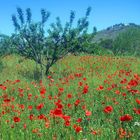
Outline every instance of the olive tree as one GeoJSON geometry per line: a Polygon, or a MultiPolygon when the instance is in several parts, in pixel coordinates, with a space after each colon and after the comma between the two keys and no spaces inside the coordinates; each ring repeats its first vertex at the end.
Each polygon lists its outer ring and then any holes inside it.
{"type": "Polygon", "coordinates": [[[88,7],[85,16],[77,21],[77,26],[74,26],[73,24],[75,17],[75,12],[73,11],[70,12],[70,17],[68,22],[66,22],[64,26],[62,26],[61,21],[59,17],[56,18],[56,22],[51,24],[48,29],[46,29],[46,25],[47,21],[50,16],[50,12],[46,11],[45,9],[41,9],[41,17],[42,17],[40,22],[34,22],[32,19],[32,14],[30,8],[27,8],[25,14],[21,8],[17,8],[17,16],[12,14],[12,18],[15,29],[15,35],[14,37],[17,48],[22,55],[35,61],[36,63],[40,65],[42,72],[42,76],[43,74],[43,68],[45,68],[45,74],[48,75],[50,69],[59,59],[63,58],[69,53],[84,51],[84,48],[85,44],[89,42],[89,38],[87,34],[89,22],[88,23],[88,18],[90,14],[91,10],[91,7],[88,7]]]}

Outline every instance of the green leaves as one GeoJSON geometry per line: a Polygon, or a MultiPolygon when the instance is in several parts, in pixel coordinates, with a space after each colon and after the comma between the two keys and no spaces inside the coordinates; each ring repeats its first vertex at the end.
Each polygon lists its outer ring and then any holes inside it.
{"type": "Polygon", "coordinates": [[[28,8],[26,10],[26,21],[29,25],[31,23],[32,13],[31,14],[31,10],[32,9],[28,8]]]}
{"type": "Polygon", "coordinates": [[[92,8],[90,7],[88,7],[86,13],[86,18],[90,15],[92,8]]]}
{"type": "Polygon", "coordinates": [[[123,32],[119,34],[119,36],[115,39],[113,43],[113,47],[112,49],[115,55],[131,55],[140,56],[140,46],[139,48],[140,44],[140,40],[139,42],[140,34],[140,28],[138,27],[133,27],[129,28],[123,32]]]}
{"type": "Polygon", "coordinates": [[[44,9],[41,9],[42,22],[41,20],[42,25],[44,25],[47,21],[50,16],[50,12],[48,12],[44,9]]]}
{"type": "Polygon", "coordinates": [[[70,27],[71,27],[75,18],[75,12],[73,11],[71,11],[70,16],[70,20],[69,24],[70,22],[70,27]]]}
{"type": "Polygon", "coordinates": [[[13,13],[12,18],[13,24],[15,28],[15,31],[20,30],[20,25],[18,23],[17,18],[13,13]]]}
{"type": "Polygon", "coordinates": [[[22,9],[19,7],[17,9],[18,16],[21,23],[22,26],[24,23],[24,17],[22,9]]]}
{"type": "Polygon", "coordinates": [[[0,34],[0,56],[5,56],[12,53],[16,52],[15,46],[14,46],[13,42],[12,37],[11,37],[4,35],[0,34]]]}

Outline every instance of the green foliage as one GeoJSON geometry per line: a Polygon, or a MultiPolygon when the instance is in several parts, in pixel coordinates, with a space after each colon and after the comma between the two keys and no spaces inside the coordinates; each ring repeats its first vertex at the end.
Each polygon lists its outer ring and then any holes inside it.
{"type": "Polygon", "coordinates": [[[4,56],[8,55],[12,53],[15,53],[16,52],[15,47],[13,44],[13,42],[12,37],[11,37],[1,34],[0,37],[0,56],[4,56]]]}
{"type": "Polygon", "coordinates": [[[111,39],[101,39],[99,43],[99,47],[100,46],[107,49],[111,49],[113,45],[113,40],[111,39]]]}
{"type": "Polygon", "coordinates": [[[115,55],[126,55],[133,56],[131,55],[136,56],[140,56],[140,28],[136,27],[132,27],[134,28],[131,28],[120,34],[119,35],[114,41],[113,43],[113,47],[112,50],[115,55]]]}
{"type": "MultiPolygon", "coordinates": [[[[73,23],[74,21],[75,15],[74,11],[71,11],[70,15],[70,19],[68,23],[67,21],[63,29],[61,22],[59,17],[56,18],[56,23],[52,23],[51,25],[51,29],[48,30],[49,36],[49,42],[48,47],[49,45],[51,50],[52,46],[54,46],[60,55],[60,57],[64,56],[69,53],[79,53],[85,50],[84,47],[85,49],[87,45],[90,41],[89,40],[91,39],[89,35],[87,33],[89,22],[87,20],[91,10],[91,8],[89,7],[86,12],[85,17],[81,18],[77,21],[77,26],[75,27],[73,27],[73,23]]],[[[57,57],[58,55],[54,56],[57,57]]]]}
{"type": "Polygon", "coordinates": [[[99,43],[93,43],[89,46],[91,47],[88,47],[87,52],[88,54],[101,55],[101,56],[104,55],[113,55],[112,51],[111,50],[106,48],[102,46],[104,44],[99,44],[101,43],[97,44],[99,43]]]}
{"type": "Polygon", "coordinates": [[[44,53],[42,51],[46,46],[42,44],[45,44],[45,38],[44,34],[45,32],[43,28],[44,25],[47,20],[48,16],[49,18],[50,13],[45,11],[43,8],[41,11],[42,18],[41,22],[34,23],[32,20],[32,16],[31,11],[28,7],[26,10],[26,22],[23,15],[23,12],[21,8],[17,8],[18,16],[20,21],[18,24],[17,18],[14,14],[12,17],[12,18],[15,28],[16,34],[14,36],[14,42],[18,48],[19,52],[24,56],[25,56],[34,60],[38,63],[40,63],[42,54],[44,53]]]}
{"type": "Polygon", "coordinates": [[[0,58],[0,71],[1,73],[4,67],[2,60],[0,58]]]}

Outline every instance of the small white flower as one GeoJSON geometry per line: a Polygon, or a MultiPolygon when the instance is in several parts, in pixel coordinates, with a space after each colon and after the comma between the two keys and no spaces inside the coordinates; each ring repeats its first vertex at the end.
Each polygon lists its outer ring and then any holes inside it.
{"type": "Polygon", "coordinates": [[[134,126],[140,126],[140,122],[136,122],[135,121],[134,126]]]}

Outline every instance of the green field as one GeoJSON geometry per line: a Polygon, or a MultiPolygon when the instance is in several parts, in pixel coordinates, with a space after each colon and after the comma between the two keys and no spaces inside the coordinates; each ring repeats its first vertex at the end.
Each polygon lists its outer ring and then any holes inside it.
{"type": "Polygon", "coordinates": [[[138,58],[122,57],[96,56],[89,55],[75,56],[71,55],[57,62],[50,70],[51,71],[48,77],[44,76],[43,80],[38,79],[39,72],[34,70],[36,66],[33,61],[25,59],[16,55],[9,55],[1,59],[0,66],[0,136],[0,140],[64,140],[118,140],[122,139],[127,140],[140,140],[140,65],[140,61],[138,58]]]}

